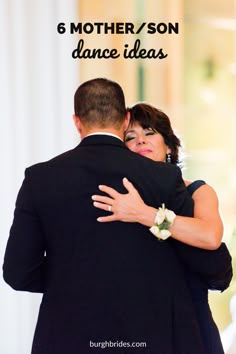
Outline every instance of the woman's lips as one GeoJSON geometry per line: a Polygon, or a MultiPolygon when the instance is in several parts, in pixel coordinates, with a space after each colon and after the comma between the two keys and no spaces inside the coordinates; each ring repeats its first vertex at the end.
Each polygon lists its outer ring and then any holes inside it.
{"type": "Polygon", "coordinates": [[[141,155],[145,155],[153,152],[151,151],[153,150],[147,149],[141,149],[143,150],[139,150],[137,153],[141,155]]]}

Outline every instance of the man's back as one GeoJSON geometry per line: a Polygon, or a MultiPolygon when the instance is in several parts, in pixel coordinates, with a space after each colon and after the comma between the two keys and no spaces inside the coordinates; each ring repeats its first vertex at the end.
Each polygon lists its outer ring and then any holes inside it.
{"type": "MultiPolygon", "coordinates": [[[[122,178],[126,176],[137,186],[147,204],[158,206],[164,203],[179,214],[191,214],[192,203],[187,194],[182,191],[177,168],[161,163],[155,163],[134,154],[126,149],[121,141],[113,137],[97,136],[86,137],[77,148],[48,162],[34,166],[27,171],[25,181],[18,197],[17,208],[5,259],[5,278],[14,287],[20,290],[44,292],[44,295],[34,340],[33,353],[47,354],[94,353],[99,351],[89,347],[89,342],[119,341],[130,342],[146,342],[147,347],[139,352],[154,354],[200,354],[202,349],[194,312],[181,267],[169,241],[160,242],[142,225],[117,222],[106,224],[99,223],[96,219],[102,213],[93,207],[91,196],[97,192],[98,184],[109,184],[123,193],[122,178]],[[16,248],[14,262],[12,257],[14,252],[16,248]]],[[[118,349],[111,348],[109,353],[125,353],[126,348],[118,349]]]]}

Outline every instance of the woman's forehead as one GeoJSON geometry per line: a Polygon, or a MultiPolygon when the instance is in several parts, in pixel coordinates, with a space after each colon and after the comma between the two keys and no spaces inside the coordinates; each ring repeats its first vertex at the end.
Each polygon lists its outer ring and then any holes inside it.
{"type": "Polygon", "coordinates": [[[127,129],[127,131],[129,131],[137,129],[153,129],[151,130],[157,131],[151,123],[148,122],[144,122],[134,121],[130,123],[127,129]]]}

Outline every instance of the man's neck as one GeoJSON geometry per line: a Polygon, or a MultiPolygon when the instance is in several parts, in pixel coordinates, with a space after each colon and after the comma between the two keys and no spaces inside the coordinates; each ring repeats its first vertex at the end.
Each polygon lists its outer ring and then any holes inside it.
{"type": "Polygon", "coordinates": [[[124,133],[120,131],[113,129],[102,129],[98,128],[96,129],[92,129],[88,131],[80,137],[82,138],[82,139],[90,135],[97,135],[95,134],[103,135],[101,134],[114,136],[116,137],[123,141],[124,139],[124,133]]]}

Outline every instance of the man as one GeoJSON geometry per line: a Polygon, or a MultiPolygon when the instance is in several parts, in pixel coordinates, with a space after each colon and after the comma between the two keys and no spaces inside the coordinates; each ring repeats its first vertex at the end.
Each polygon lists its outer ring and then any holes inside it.
{"type": "MultiPolygon", "coordinates": [[[[197,319],[181,265],[170,242],[159,242],[146,228],[139,224],[116,222],[104,225],[95,220],[102,213],[93,207],[91,196],[97,193],[99,184],[108,184],[121,192],[125,192],[122,182],[124,176],[131,180],[138,189],[147,204],[159,206],[163,203],[179,215],[191,216],[193,205],[182,180],[180,170],[175,166],[151,161],[126,149],[122,141],[124,132],[129,122],[122,89],[117,83],[104,79],[96,79],[85,82],[77,90],[74,98],[75,108],[74,122],[83,139],[76,148],[47,162],[35,165],[26,169],[25,178],[17,198],[15,213],[5,256],[4,268],[4,278],[14,289],[27,291],[44,293],[34,338],[32,354],[82,354],[103,352],[115,354],[133,353],[166,354],[199,354],[204,352],[197,319]],[[107,346],[106,351],[102,347],[107,346]]],[[[193,269],[198,263],[193,263],[193,269]]]]}

